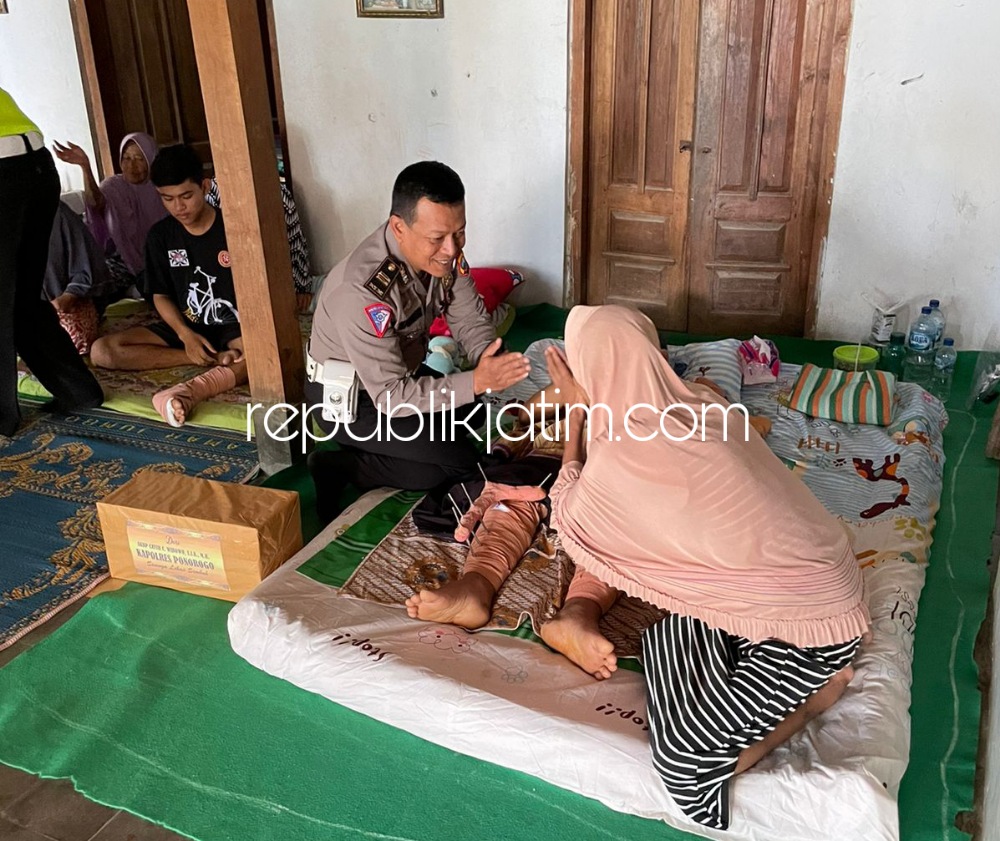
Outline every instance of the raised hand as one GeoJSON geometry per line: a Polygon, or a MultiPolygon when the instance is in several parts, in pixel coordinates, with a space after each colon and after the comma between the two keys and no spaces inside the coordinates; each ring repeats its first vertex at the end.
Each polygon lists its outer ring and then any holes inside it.
{"type": "Polygon", "coordinates": [[[585,391],[575,379],[564,355],[556,346],[550,346],[545,349],[545,354],[549,375],[552,381],[552,392],[548,392],[546,396],[551,402],[566,405],[580,404],[589,405],[589,398],[585,391]],[[553,393],[555,389],[559,390],[558,394],[553,393]]]}
{"type": "Polygon", "coordinates": [[[474,390],[476,394],[482,394],[489,390],[495,393],[503,390],[523,380],[530,374],[531,368],[530,361],[520,353],[511,352],[500,354],[501,340],[497,338],[482,354],[474,372],[474,390]]]}
{"type": "Polygon", "coordinates": [[[82,167],[89,167],[90,163],[89,159],[85,151],[79,146],[71,142],[67,141],[65,145],[61,144],[57,141],[53,142],[53,150],[57,158],[65,163],[82,167]]]}

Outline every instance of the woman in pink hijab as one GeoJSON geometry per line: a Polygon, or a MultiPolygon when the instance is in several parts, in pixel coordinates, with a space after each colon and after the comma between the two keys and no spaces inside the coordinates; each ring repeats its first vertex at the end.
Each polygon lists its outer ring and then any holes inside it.
{"type": "MultiPolygon", "coordinates": [[[[54,144],[54,152],[61,161],[80,166],[84,177],[87,224],[96,239],[109,255],[117,254],[128,273],[128,281],[137,282],[144,268],[144,247],[149,228],[168,214],[156,189],[149,179],[149,169],[157,153],[156,141],[147,133],[135,132],[125,136],[120,145],[120,164],[122,173],[105,178],[98,186],[87,153],[75,143],[54,144]]],[[[112,256],[108,263],[114,272],[116,262],[112,256]]]]}
{"type": "MultiPolygon", "coordinates": [[[[675,803],[693,820],[716,829],[728,828],[730,778],[750,767],[837,700],[854,674],[850,666],[869,625],[862,578],[846,529],[782,463],[734,409],[726,416],[723,398],[706,387],[681,380],[660,353],[657,331],[642,313],[618,306],[578,307],[571,310],[566,326],[566,359],[551,347],[547,363],[562,400],[591,407],[572,410],[563,467],[551,491],[552,523],[572,561],[605,584],[664,609],[668,616],[643,633],[643,652],[653,761],[675,803]]],[[[602,653],[597,610],[562,618],[562,639],[576,638],[574,654],[602,653]]]]}

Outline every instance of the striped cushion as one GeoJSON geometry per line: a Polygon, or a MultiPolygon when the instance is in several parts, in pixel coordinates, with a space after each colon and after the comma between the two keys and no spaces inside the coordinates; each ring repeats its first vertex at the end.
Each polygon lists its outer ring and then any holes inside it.
{"type": "Polygon", "coordinates": [[[739,347],[741,343],[739,339],[726,339],[716,341],[690,344],[682,346],[668,346],[669,358],[676,372],[684,379],[693,381],[701,376],[710,379],[721,387],[728,401],[732,403],[739,402],[742,384],[742,372],[739,361],[739,347]]]}
{"type": "Polygon", "coordinates": [[[895,375],[882,371],[848,372],[806,364],[802,368],[792,390],[789,400],[790,407],[813,417],[843,422],[887,426],[891,421],[895,383],[895,375]]]}

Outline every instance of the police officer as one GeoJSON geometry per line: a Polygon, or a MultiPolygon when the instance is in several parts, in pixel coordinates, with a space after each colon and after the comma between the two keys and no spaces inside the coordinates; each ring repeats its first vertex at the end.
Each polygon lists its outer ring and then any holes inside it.
{"type": "Polygon", "coordinates": [[[463,252],[466,236],[465,189],[457,173],[440,162],[419,162],[401,171],[394,185],[390,217],[329,273],[318,297],[309,348],[307,398],[313,406],[329,398],[330,370],[357,376],[357,406],[350,424],[321,420],[320,425],[343,449],[337,452],[313,452],[308,463],[317,487],[317,507],[323,521],[337,515],[337,498],[347,481],[364,490],[385,485],[410,490],[427,490],[476,470],[477,449],[453,418],[474,427],[486,418],[476,398],[488,391],[498,392],[526,378],[531,365],[521,353],[505,353],[472,281],[463,252]],[[456,340],[462,345],[474,369],[442,376],[424,364],[432,321],[443,314],[456,340]]]}

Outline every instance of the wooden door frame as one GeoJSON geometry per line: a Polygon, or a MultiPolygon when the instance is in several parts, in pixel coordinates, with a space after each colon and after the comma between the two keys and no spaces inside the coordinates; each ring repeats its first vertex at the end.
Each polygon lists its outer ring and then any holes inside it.
{"type": "MultiPolygon", "coordinates": [[[[589,173],[588,144],[590,121],[591,38],[594,0],[570,0],[568,20],[568,100],[566,193],[564,306],[570,307],[585,302],[587,289],[586,262],[588,250],[589,173]]],[[[846,79],[846,66],[854,0],[826,0],[829,14],[835,15],[836,24],[833,29],[832,57],[824,117],[824,134],[820,156],[821,168],[816,199],[816,213],[805,305],[804,336],[814,339],[816,331],[819,275],[822,267],[829,227],[833,185],[846,79]]]]}
{"type": "MultiPolygon", "coordinates": [[[[95,157],[98,181],[115,174],[117,170],[117,157],[110,144],[92,40],[89,18],[85,0],[69,0],[70,15],[72,21],[95,157]]],[[[287,182],[291,183],[291,164],[289,158],[289,148],[276,35],[273,0],[264,0],[266,9],[269,51],[267,58],[271,65],[275,88],[275,98],[279,132],[279,140],[284,158],[284,174],[287,182]]]]}

